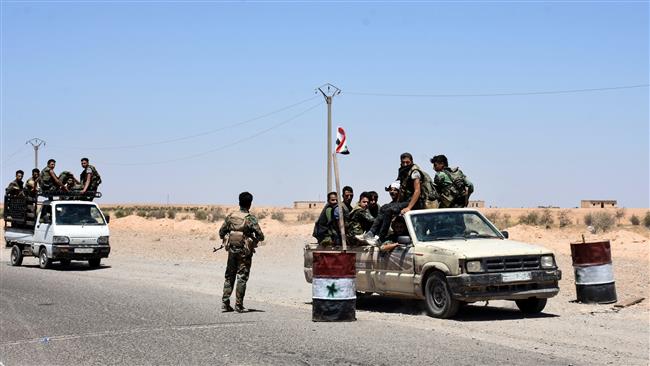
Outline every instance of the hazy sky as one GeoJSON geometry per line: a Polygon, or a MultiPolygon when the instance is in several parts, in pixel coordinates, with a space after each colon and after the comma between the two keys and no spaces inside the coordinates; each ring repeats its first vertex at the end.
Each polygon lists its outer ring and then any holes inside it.
{"type": "Polygon", "coordinates": [[[649,11],[647,2],[571,3],[540,2],[388,3],[345,3],[89,2],[1,2],[2,97],[1,178],[7,185],[16,169],[33,169],[33,150],[24,141],[36,136],[47,141],[40,154],[40,169],[51,156],[58,161],[57,170],[80,172],[79,159],[86,155],[102,174],[104,202],[160,202],[189,203],[235,203],[238,192],[249,189],[259,205],[290,205],[293,200],[323,199],[325,191],[326,106],[313,89],[329,81],[344,91],[333,100],[334,124],[346,127],[351,154],[340,158],[342,183],[353,186],[356,192],[377,189],[383,202],[389,198],[382,189],[395,178],[401,152],[410,151],[421,166],[432,173],[428,159],[435,154],[446,153],[452,166],[460,166],[476,185],[475,199],[484,199],[488,205],[504,207],[551,205],[578,207],[580,199],[616,199],[625,207],[649,207],[649,11]],[[635,85],[646,87],[587,92],[501,96],[412,96],[417,95],[473,95],[601,88],[635,85]],[[251,120],[302,101],[306,102],[256,120],[251,120]]]}

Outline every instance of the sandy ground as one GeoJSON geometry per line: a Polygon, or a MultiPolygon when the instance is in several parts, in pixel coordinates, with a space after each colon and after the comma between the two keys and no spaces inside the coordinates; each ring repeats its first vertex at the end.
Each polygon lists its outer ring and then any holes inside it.
{"type": "MultiPolygon", "coordinates": [[[[536,350],[561,357],[568,353],[587,364],[648,364],[649,292],[649,258],[650,230],[640,226],[630,226],[627,218],[632,214],[642,217],[648,209],[628,210],[622,224],[605,233],[591,234],[580,221],[587,211],[583,209],[574,209],[569,212],[575,223],[560,230],[556,224],[551,228],[523,225],[507,226],[511,239],[542,245],[553,250],[563,274],[560,294],[549,301],[543,317],[523,318],[513,303],[501,301],[477,304],[468,307],[458,320],[439,320],[426,317],[418,301],[390,300],[377,297],[359,302],[359,318],[391,322],[407,323],[414,327],[471,338],[479,342],[490,342],[536,350]],[[609,239],[611,243],[619,306],[639,298],[646,298],[642,303],[623,308],[606,305],[591,305],[575,303],[575,287],[570,255],[570,243],[580,240],[583,234],[587,240],[609,239]]],[[[126,270],[123,275],[168,283],[172,286],[191,286],[201,291],[215,294],[215,301],[220,294],[226,257],[223,251],[212,253],[212,248],[221,245],[216,232],[221,224],[189,219],[148,219],[132,215],[119,219],[113,218],[110,224],[112,253],[106,262],[113,267],[123,266],[126,270]],[[141,273],[138,268],[149,268],[152,262],[161,268],[160,273],[141,273]],[[179,275],[179,271],[163,270],[173,265],[186,270],[186,275],[179,275]]],[[[310,308],[311,286],[305,282],[303,274],[303,247],[306,242],[312,242],[311,233],[313,226],[311,222],[297,223],[295,219],[303,210],[283,209],[287,216],[285,223],[267,217],[259,221],[267,238],[254,258],[247,297],[255,300],[302,308],[310,308]]],[[[485,209],[488,213],[497,210],[502,214],[509,213],[513,218],[532,209],[485,209]]],[[[1,254],[6,260],[9,251],[5,249],[1,254]]]]}

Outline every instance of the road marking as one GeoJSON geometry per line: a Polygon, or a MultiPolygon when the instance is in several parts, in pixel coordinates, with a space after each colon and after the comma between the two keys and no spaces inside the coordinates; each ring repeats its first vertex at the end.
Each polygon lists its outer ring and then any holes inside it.
{"type": "MultiPolygon", "coordinates": [[[[96,332],[78,334],[58,335],[47,337],[48,342],[58,341],[73,340],[85,338],[104,337],[116,336],[143,333],[162,332],[171,330],[174,331],[181,331],[207,329],[212,329],[230,327],[247,326],[255,324],[255,322],[250,321],[248,322],[236,322],[222,323],[181,325],[153,328],[139,328],[123,330],[96,332]]],[[[21,340],[0,343],[0,347],[4,347],[11,346],[29,344],[43,343],[43,337],[38,338],[21,340]]],[[[0,366],[5,366],[1,363],[0,361],[0,366]]]]}

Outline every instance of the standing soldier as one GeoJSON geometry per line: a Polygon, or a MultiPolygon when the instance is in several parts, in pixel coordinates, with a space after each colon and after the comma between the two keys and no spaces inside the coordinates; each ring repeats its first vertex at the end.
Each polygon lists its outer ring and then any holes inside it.
{"type": "Polygon", "coordinates": [[[474,191],[474,187],[464,174],[458,167],[454,168],[449,168],[448,163],[448,158],[444,155],[437,155],[430,159],[436,174],[434,180],[434,184],[439,194],[439,208],[463,208],[468,206],[469,198],[474,191]]]}
{"type": "Polygon", "coordinates": [[[23,186],[24,185],[22,180],[25,173],[21,170],[17,170],[15,174],[15,180],[9,183],[9,184],[6,189],[6,195],[9,196],[22,196],[24,195],[23,186]]]}
{"type": "Polygon", "coordinates": [[[99,174],[94,166],[89,164],[89,158],[81,158],[81,165],[83,170],[80,175],[80,183],[84,186],[80,193],[83,194],[89,191],[97,191],[98,187],[102,182],[99,174]]]}
{"type": "Polygon", "coordinates": [[[56,161],[53,159],[49,159],[45,168],[41,170],[40,175],[40,182],[41,188],[43,192],[53,191],[59,188],[64,190],[65,189],[64,185],[57,176],[54,171],[56,165],[56,161]]]}
{"type": "Polygon", "coordinates": [[[36,168],[35,167],[32,171],[32,175],[27,181],[25,184],[25,191],[28,196],[32,197],[36,197],[38,193],[38,189],[40,185],[40,170],[36,168]]]}
{"type": "Polygon", "coordinates": [[[246,288],[247,281],[249,277],[253,254],[257,243],[264,240],[264,236],[258,223],[256,217],[249,213],[253,198],[253,195],[248,192],[242,192],[239,196],[239,202],[240,210],[229,214],[225,220],[219,231],[219,235],[222,240],[226,239],[225,249],[228,251],[228,258],[225,276],[222,300],[222,310],[227,313],[234,310],[240,313],[245,311],[243,304],[246,288]],[[230,306],[230,299],[236,279],[236,300],[235,309],[230,306]]]}

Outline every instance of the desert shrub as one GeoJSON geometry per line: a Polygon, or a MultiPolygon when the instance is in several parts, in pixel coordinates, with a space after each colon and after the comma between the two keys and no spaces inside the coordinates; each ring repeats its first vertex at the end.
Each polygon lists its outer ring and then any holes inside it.
{"type": "Polygon", "coordinates": [[[268,217],[268,211],[264,210],[266,211],[261,211],[256,213],[255,216],[260,220],[265,218],[268,217]]]}
{"type": "Polygon", "coordinates": [[[615,225],[615,215],[610,214],[605,212],[598,212],[593,214],[593,218],[592,225],[596,232],[600,231],[604,232],[609,230],[613,226],[615,225]]]}
{"type": "Polygon", "coordinates": [[[175,209],[171,209],[167,210],[167,217],[171,219],[175,219],[176,217],[177,210],[175,209]]]}
{"type": "Polygon", "coordinates": [[[571,220],[569,217],[569,211],[567,210],[563,210],[559,212],[558,219],[560,228],[566,227],[567,226],[571,224],[571,220]]]}
{"type": "Polygon", "coordinates": [[[620,220],[625,217],[625,213],[626,213],[624,208],[621,208],[616,210],[615,215],[617,224],[620,224],[620,220]]]}
{"type": "Polygon", "coordinates": [[[551,212],[550,209],[544,209],[541,214],[539,218],[539,224],[544,226],[548,228],[554,223],[554,220],[551,212]]]}
{"type": "Polygon", "coordinates": [[[147,217],[148,212],[142,209],[137,211],[137,216],[142,217],[147,217]]]}
{"type": "Polygon", "coordinates": [[[218,208],[213,208],[210,212],[210,221],[213,222],[219,221],[223,220],[226,216],[225,210],[221,207],[216,207],[218,208]]]}
{"type": "Polygon", "coordinates": [[[198,210],[194,212],[195,219],[200,220],[207,220],[208,218],[208,212],[204,210],[198,210]]]}
{"type": "Polygon", "coordinates": [[[629,220],[632,225],[636,226],[640,225],[640,221],[641,221],[639,217],[635,215],[632,215],[629,220]]]}
{"type": "Polygon", "coordinates": [[[158,210],[153,210],[148,213],[147,217],[157,219],[162,219],[166,217],[166,213],[164,210],[156,209],[158,210]]]}
{"type": "Polygon", "coordinates": [[[276,220],[282,222],[285,220],[285,215],[283,212],[279,211],[274,211],[271,215],[271,219],[276,220]]]}
{"type": "Polygon", "coordinates": [[[588,226],[592,226],[593,224],[593,216],[595,216],[591,213],[588,213],[584,215],[584,224],[588,226]]]}
{"type": "Polygon", "coordinates": [[[643,219],[643,224],[645,227],[650,229],[650,211],[647,211],[643,219]]]}
{"type": "Polygon", "coordinates": [[[496,225],[497,225],[501,215],[500,216],[499,212],[494,211],[496,212],[491,212],[485,215],[485,216],[488,220],[496,225]]]}
{"type": "Polygon", "coordinates": [[[297,221],[302,222],[306,222],[315,221],[316,217],[315,216],[312,212],[306,211],[304,211],[297,216],[297,221]]]}
{"type": "Polygon", "coordinates": [[[538,225],[539,221],[539,215],[535,212],[528,212],[530,213],[520,215],[518,219],[518,220],[520,224],[529,225],[538,225]]]}
{"type": "Polygon", "coordinates": [[[116,218],[120,218],[128,216],[129,214],[125,211],[121,209],[117,209],[119,210],[115,211],[115,216],[116,218]]]}
{"type": "Polygon", "coordinates": [[[506,228],[510,226],[511,224],[511,215],[506,213],[506,214],[503,215],[502,224],[503,224],[502,227],[506,228]]]}

